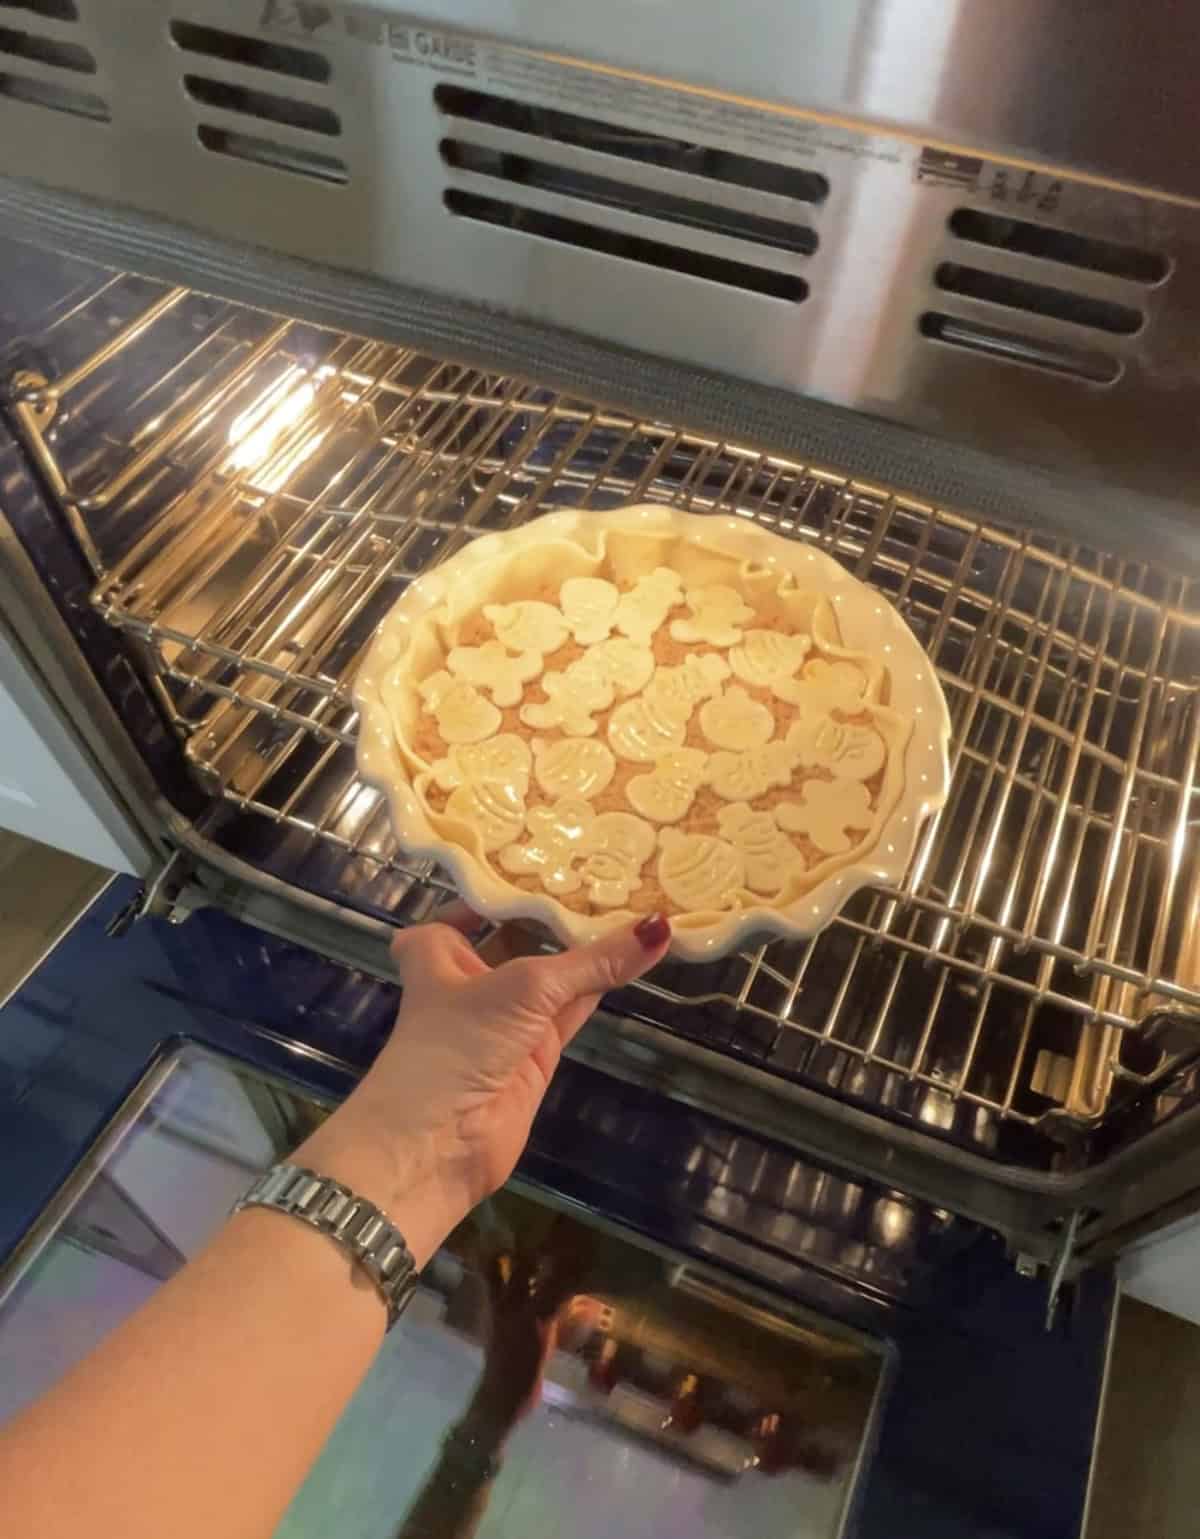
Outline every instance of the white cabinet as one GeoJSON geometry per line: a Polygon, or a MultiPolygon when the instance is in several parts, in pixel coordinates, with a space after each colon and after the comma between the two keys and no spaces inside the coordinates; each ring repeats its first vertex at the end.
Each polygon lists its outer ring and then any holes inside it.
{"type": "Polygon", "coordinates": [[[0,826],[72,853],[113,871],[145,874],[146,854],[126,816],[97,772],[77,738],[46,697],[37,680],[5,635],[0,631],[0,826]]]}
{"type": "Polygon", "coordinates": [[[1142,1301],[1200,1325],[1200,1214],[1182,1221],[1127,1251],[1120,1260],[1121,1290],[1142,1301]]]}

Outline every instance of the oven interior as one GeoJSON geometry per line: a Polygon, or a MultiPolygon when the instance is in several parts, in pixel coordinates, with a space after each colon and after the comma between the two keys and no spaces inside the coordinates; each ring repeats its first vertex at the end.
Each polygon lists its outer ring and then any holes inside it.
{"type": "Polygon", "coordinates": [[[895,604],[935,662],[953,720],[951,800],[927,826],[903,887],[860,892],[817,938],[775,942],[703,965],[665,965],[618,1001],[625,1014],[1003,1163],[1041,1172],[1084,1168],[1128,1117],[1156,1123],[1186,1103],[1198,1042],[1200,975],[1193,939],[1200,884],[1195,805],[1200,599],[1190,573],[1094,549],[1040,529],[995,525],[855,479],[853,468],[811,465],[688,430],[686,402],[675,421],[649,420],[496,373],[7,242],[0,362],[9,419],[90,577],[90,604],[151,688],[206,805],[196,827],[215,846],[340,909],[392,920],[441,884],[438,872],[399,855],[381,797],[356,779],[352,678],[376,626],[408,582],[481,532],[511,527],[557,506],[602,508],[643,499],[753,519],[785,539],[814,542],[895,604]]]}

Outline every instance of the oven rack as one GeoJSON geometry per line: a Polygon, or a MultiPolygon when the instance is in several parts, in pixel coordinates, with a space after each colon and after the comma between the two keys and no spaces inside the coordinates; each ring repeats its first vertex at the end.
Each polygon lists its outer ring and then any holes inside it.
{"type": "Polygon", "coordinates": [[[72,295],[50,314],[12,388],[24,434],[94,570],[96,607],[130,641],[183,740],[199,781],[229,807],[345,857],[358,871],[357,895],[438,877],[396,855],[382,799],[355,776],[352,678],[377,624],[408,581],[482,531],[511,527],[552,506],[604,507],[641,499],[752,518],[787,538],[811,540],[894,602],[931,654],[953,721],[951,800],[927,827],[905,883],[858,895],[824,934],[806,943],[779,941],[716,964],[664,969],[629,1004],[660,1024],[995,1150],[1005,1127],[1094,1122],[1116,1101],[1164,1078],[1195,1040],[1129,1042],[1158,1006],[1200,1007],[1200,977],[1190,941],[1200,885],[1194,795],[1200,724],[1196,693],[1199,605],[1191,578],[1023,529],[1001,528],[834,472],[398,347],[326,330],[121,274],[72,295]]]}

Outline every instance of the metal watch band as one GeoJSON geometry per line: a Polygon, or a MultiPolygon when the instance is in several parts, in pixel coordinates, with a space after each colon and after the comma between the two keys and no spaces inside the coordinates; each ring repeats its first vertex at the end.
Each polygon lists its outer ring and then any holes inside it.
{"type": "Polygon", "coordinates": [[[399,1231],[378,1208],[335,1180],[291,1164],[277,1164],[260,1177],[234,1206],[234,1213],[258,1205],[296,1218],[337,1242],[372,1280],[387,1306],[389,1331],[399,1317],[416,1287],[417,1273],[415,1261],[399,1231]]]}

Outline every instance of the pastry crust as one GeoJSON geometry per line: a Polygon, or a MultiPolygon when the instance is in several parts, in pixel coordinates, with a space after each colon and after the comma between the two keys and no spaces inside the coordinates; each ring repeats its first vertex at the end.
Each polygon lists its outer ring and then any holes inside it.
{"type": "Polygon", "coordinates": [[[943,802],[948,788],[946,707],[929,662],[895,610],[824,555],[739,520],[692,515],[650,505],[602,513],[553,513],[512,532],[482,538],[412,586],[384,622],[358,677],[361,773],[388,795],[401,845],[446,864],[468,901],[493,918],[541,918],[566,939],[583,939],[640,912],[667,911],[680,955],[712,956],[756,928],[810,935],[858,885],[901,880],[923,818],[943,802]]]}

